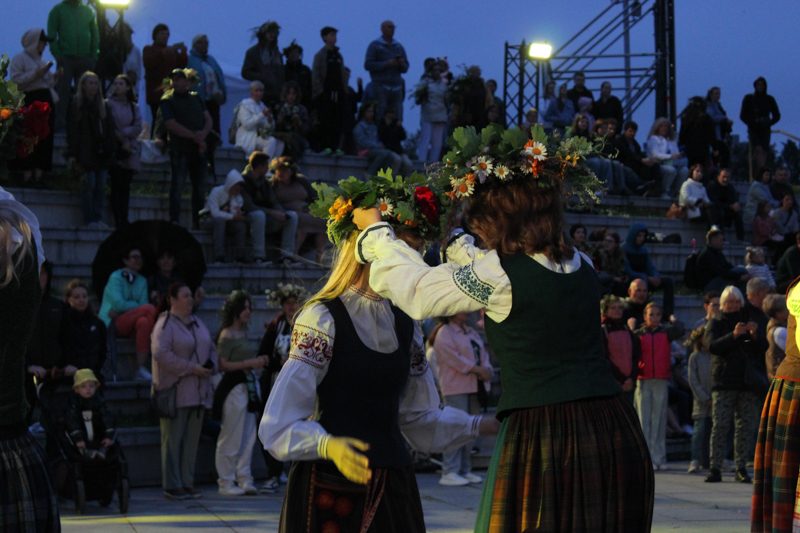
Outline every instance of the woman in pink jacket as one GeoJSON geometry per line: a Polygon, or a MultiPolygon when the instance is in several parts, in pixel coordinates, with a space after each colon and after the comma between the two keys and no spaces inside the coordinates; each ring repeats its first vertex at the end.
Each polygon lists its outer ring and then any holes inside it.
{"type": "MultiPolygon", "coordinates": [[[[470,313],[459,313],[451,317],[443,319],[443,323],[434,331],[429,341],[435,351],[437,375],[445,405],[471,413],[470,406],[479,405],[485,407],[493,371],[487,350],[481,337],[476,330],[466,324],[470,313]]],[[[483,481],[481,477],[471,473],[471,442],[462,447],[443,454],[442,476],[439,483],[446,486],[462,486],[483,481]]]]}

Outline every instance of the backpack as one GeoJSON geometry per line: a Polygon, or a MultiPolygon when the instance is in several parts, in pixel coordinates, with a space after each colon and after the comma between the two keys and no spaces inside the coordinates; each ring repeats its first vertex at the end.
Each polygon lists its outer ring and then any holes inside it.
{"type": "Polygon", "coordinates": [[[240,111],[241,102],[236,104],[233,110],[231,122],[228,131],[228,141],[230,145],[235,145],[236,139],[236,135],[239,126],[238,117],[239,109],[240,111]]]}
{"type": "Polygon", "coordinates": [[[683,276],[685,285],[689,288],[697,291],[702,290],[702,288],[697,269],[698,252],[694,252],[688,256],[685,262],[683,276]]]}

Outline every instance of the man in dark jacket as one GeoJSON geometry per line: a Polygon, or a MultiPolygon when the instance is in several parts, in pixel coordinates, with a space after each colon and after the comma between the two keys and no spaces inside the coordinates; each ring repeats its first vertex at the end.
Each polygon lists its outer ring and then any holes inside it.
{"type": "Polygon", "coordinates": [[[393,107],[399,120],[403,118],[403,104],[405,92],[405,85],[402,75],[408,71],[409,63],[404,47],[394,38],[395,30],[395,25],[390,19],[381,23],[381,37],[371,42],[367,49],[364,64],[364,69],[370,72],[371,80],[369,91],[372,97],[377,101],[376,110],[376,120],[381,120],[386,109],[393,107]]]}
{"type": "Polygon", "coordinates": [[[283,49],[283,54],[286,60],[284,71],[285,82],[294,81],[300,88],[302,98],[301,103],[309,110],[311,109],[312,89],[312,73],[310,68],[302,62],[303,48],[293,40],[288,47],[283,49]]]}
{"type": "Polygon", "coordinates": [[[187,49],[183,41],[168,46],[170,31],[166,24],[158,23],[152,30],[153,43],[144,47],[142,54],[142,58],[145,71],[146,101],[151,110],[152,117],[151,130],[151,136],[155,132],[157,114],[160,104],[160,100],[164,92],[163,82],[175,68],[186,67],[188,62],[187,49]]]}
{"type": "Polygon", "coordinates": [[[567,95],[573,103],[575,111],[579,109],[578,100],[582,97],[587,97],[594,102],[594,98],[592,92],[585,87],[585,76],[584,72],[580,71],[574,74],[573,79],[573,87],[568,90],[567,95]]]}
{"type": "Polygon", "coordinates": [[[712,224],[722,228],[728,227],[733,223],[735,230],[736,236],[740,241],[744,239],[744,232],[742,214],[742,206],[739,200],[739,195],[735,188],[729,183],[730,179],[730,171],[727,169],[720,169],[714,182],[710,183],[707,189],[708,194],[711,204],[708,208],[709,217],[712,224]]]}
{"type": "Polygon", "coordinates": [[[315,55],[312,64],[312,97],[316,113],[317,123],[316,141],[319,149],[331,151],[344,149],[343,129],[344,115],[345,111],[344,106],[347,91],[344,61],[339,49],[336,45],[338,32],[335,28],[328,26],[322,28],[321,35],[324,45],[315,55]]]}
{"type": "Polygon", "coordinates": [[[246,51],[241,73],[242,78],[249,81],[261,81],[264,86],[263,102],[268,106],[273,107],[278,103],[285,76],[282,55],[277,43],[280,27],[277,22],[267,21],[259,27],[256,33],[257,43],[246,51]]]}
{"type": "Polygon", "coordinates": [[[607,118],[616,120],[618,126],[623,125],[623,109],[620,100],[612,94],[612,84],[608,81],[604,81],[601,85],[600,94],[600,98],[593,103],[592,112],[596,119],[607,118]]]}
{"type": "Polygon", "coordinates": [[[740,119],[747,125],[749,142],[753,153],[755,168],[762,168],[766,165],[767,155],[770,149],[771,127],[779,121],[781,117],[778,106],[774,98],[767,93],[767,83],[764,77],[759,77],[753,82],[754,92],[746,95],[743,99],[740,112],[740,119]]]}
{"type": "Polygon", "coordinates": [[[169,151],[172,169],[169,202],[170,221],[178,224],[180,219],[182,189],[188,174],[192,185],[192,222],[195,230],[198,226],[199,211],[204,207],[204,188],[206,176],[206,163],[207,139],[213,124],[212,118],[206,109],[203,101],[197,93],[189,90],[194,81],[189,79],[190,73],[183,69],[176,69],[171,73],[172,93],[161,100],[160,109],[168,135],[169,151]]]}
{"type": "Polygon", "coordinates": [[[638,124],[633,121],[629,121],[624,124],[621,134],[616,137],[614,147],[617,151],[617,158],[622,164],[631,169],[638,175],[640,179],[651,184],[656,183],[660,183],[660,177],[659,166],[655,160],[649,158],[643,151],[639,143],[635,138],[638,130],[638,124]]]}
{"type": "Polygon", "coordinates": [[[293,266],[297,264],[292,259],[298,224],[297,212],[283,209],[275,197],[274,191],[266,179],[270,161],[269,156],[262,152],[256,151],[249,155],[247,166],[242,173],[244,180],[243,189],[241,193],[244,199],[243,211],[248,212],[258,208],[266,214],[266,231],[269,235],[281,231],[281,255],[275,262],[287,266],[293,266]]]}
{"type": "Polygon", "coordinates": [[[723,250],[725,240],[723,232],[717,227],[711,227],[706,236],[706,247],[698,254],[696,265],[697,277],[705,291],[719,291],[730,285],[735,285],[742,289],[744,284],[750,277],[744,267],[734,266],[724,257],[723,250]]]}

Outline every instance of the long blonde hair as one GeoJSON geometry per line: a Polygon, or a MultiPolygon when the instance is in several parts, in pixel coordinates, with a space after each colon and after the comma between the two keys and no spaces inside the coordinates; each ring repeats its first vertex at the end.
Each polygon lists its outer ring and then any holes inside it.
{"type": "Polygon", "coordinates": [[[332,300],[344,293],[362,274],[366,266],[357,262],[355,252],[357,233],[353,233],[343,241],[340,247],[334,251],[331,271],[323,287],[307,300],[302,309],[304,309],[315,303],[332,300]]]}
{"type": "Polygon", "coordinates": [[[78,117],[89,109],[93,107],[98,117],[105,120],[106,114],[106,108],[102,93],[102,83],[97,74],[91,71],[86,71],[81,76],[78,82],[74,99],[78,117]],[[90,100],[85,93],[85,81],[91,78],[95,78],[98,83],[98,90],[93,99],[90,100]]]}
{"type": "Polygon", "coordinates": [[[33,254],[31,227],[18,213],[4,207],[0,207],[0,288],[7,287],[17,276],[17,272],[24,260],[33,254]],[[22,236],[22,243],[18,244],[13,237],[16,232],[22,236]],[[13,258],[17,254],[16,260],[13,258]]]}

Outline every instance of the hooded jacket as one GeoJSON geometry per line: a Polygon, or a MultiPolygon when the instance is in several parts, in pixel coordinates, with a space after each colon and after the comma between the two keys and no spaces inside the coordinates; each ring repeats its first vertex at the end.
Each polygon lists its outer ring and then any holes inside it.
{"type": "Polygon", "coordinates": [[[623,245],[623,250],[625,253],[625,270],[626,274],[633,278],[646,279],[649,277],[658,277],[659,273],[652,261],[650,257],[648,248],[644,244],[636,246],[636,237],[638,233],[643,232],[647,234],[647,227],[643,224],[633,222],[623,245]]]}
{"type": "Polygon", "coordinates": [[[38,43],[44,30],[40,28],[33,28],[26,31],[23,35],[21,41],[23,52],[16,54],[10,62],[10,80],[17,84],[19,89],[26,93],[36,90],[53,88],[56,82],[52,70],[42,75],[37,75],[37,70],[47,64],[38,51],[38,43]]]}
{"type": "Polygon", "coordinates": [[[232,220],[236,214],[243,214],[244,199],[242,195],[238,194],[234,196],[230,196],[230,189],[239,182],[244,186],[244,179],[239,172],[234,169],[228,173],[224,184],[213,188],[209,194],[206,205],[206,207],[214,219],[232,220]]]}
{"type": "Polygon", "coordinates": [[[602,327],[604,334],[606,355],[612,366],[612,371],[618,382],[622,384],[628,379],[636,380],[641,353],[641,345],[637,337],[628,328],[624,319],[615,320],[604,317],[602,321],[602,327]]]}
{"type": "Polygon", "coordinates": [[[742,102],[740,113],[740,119],[748,126],[748,130],[767,130],[781,119],[779,108],[774,98],[766,92],[767,81],[762,77],[758,77],[753,83],[754,87],[760,82],[764,82],[765,88],[764,93],[753,93],[745,95],[742,102]]]}

